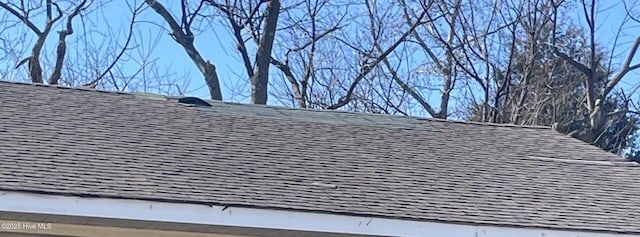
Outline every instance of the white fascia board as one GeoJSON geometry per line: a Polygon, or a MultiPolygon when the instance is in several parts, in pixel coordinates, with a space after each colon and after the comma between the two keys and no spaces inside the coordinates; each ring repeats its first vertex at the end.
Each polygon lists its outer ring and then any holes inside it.
{"type": "Polygon", "coordinates": [[[433,222],[414,221],[379,218],[358,217],[352,216],[291,211],[215,206],[121,199],[75,197],[0,191],[0,211],[90,217],[124,219],[181,223],[275,229],[352,234],[409,237],[515,237],[600,237],[631,236],[622,234],[587,232],[565,231],[530,228],[521,228],[452,224],[433,222]]]}

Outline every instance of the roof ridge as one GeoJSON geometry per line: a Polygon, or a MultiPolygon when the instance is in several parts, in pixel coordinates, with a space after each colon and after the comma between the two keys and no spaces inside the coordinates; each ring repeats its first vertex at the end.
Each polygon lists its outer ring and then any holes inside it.
{"type": "Polygon", "coordinates": [[[602,160],[573,159],[561,158],[545,156],[529,155],[525,157],[519,157],[520,159],[525,160],[532,160],[548,162],[554,162],[567,163],[587,165],[611,166],[626,167],[640,167],[640,163],[637,163],[630,160],[627,160],[619,156],[618,159],[602,160]]]}
{"type": "Polygon", "coordinates": [[[58,85],[53,85],[41,83],[32,83],[17,81],[12,81],[0,80],[0,83],[12,84],[17,85],[24,86],[43,87],[57,89],[67,89],[72,90],[87,91],[94,92],[107,93],[116,94],[131,95],[134,93],[127,92],[115,91],[105,90],[81,86],[75,87],[66,86],[57,84],[58,85]]]}
{"type": "MultiPolygon", "coordinates": [[[[335,110],[327,110],[303,108],[297,108],[274,105],[269,105],[251,104],[223,101],[218,101],[207,99],[205,101],[212,103],[222,103],[230,105],[260,107],[264,108],[281,109],[304,111],[330,113],[344,113],[371,116],[379,116],[406,119],[411,119],[419,121],[425,121],[445,123],[461,124],[493,127],[497,127],[531,129],[539,129],[552,130],[551,127],[538,125],[522,125],[502,123],[495,123],[457,120],[422,117],[418,116],[405,116],[389,114],[383,114],[335,110]]],[[[38,86],[52,88],[95,92],[119,94],[122,95],[132,95],[137,97],[135,98],[150,99],[152,98],[149,96],[135,96],[138,95],[156,95],[164,98],[167,100],[176,100],[185,96],[168,96],[155,93],[141,92],[128,92],[112,91],[83,87],[73,87],[58,85],[49,85],[41,83],[31,83],[0,80],[0,83],[4,83],[28,86],[38,86]]]]}
{"type": "Polygon", "coordinates": [[[477,122],[475,121],[465,121],[446,119],[432,118],[416,116],[405,116],[389,114],[385,114],[369,113],[349,111],[335,110],[324,110],[304,108],[297,108],[274,105],[246,104],[234,102],[207,100],[207,102],[212,103],[220,103],[236,105],[247,106],[268,107],[266,108],[281,109],[293,110],[306,111],[316,112],[339,113],[343,113],[364,115],[371,116],[383,116],[397,118],[412,119],[426,121],[446,123],[462,124],[483,126],[500,127],[520,128],[533,129],[537,129],[552,130],[552,128],[548,126],[536,125],[522,125],[502,123],[477,122]]]}
{"type": "Polygon", "coordinates": [[[546,129],[551,130],[551,127],[547,126],[537,125],[523,125],[504,123],[479,122],[473,121],[447,120],[449,119],[427,118],[418,118],[421,119],[442,122],[457,123],[473,125],[489,126],[500,127],[526,128],[529,129],[546,129]]]}

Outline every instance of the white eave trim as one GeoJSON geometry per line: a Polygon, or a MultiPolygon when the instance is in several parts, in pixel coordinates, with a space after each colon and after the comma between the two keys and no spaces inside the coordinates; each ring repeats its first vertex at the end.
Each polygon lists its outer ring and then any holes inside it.
{"type": "Polygon", "coordinates": [[[119,199],[95,198],[87,198],[0,191],[0,211],[76,216],[170,222],[196,224],[261,228],[368,235],[414,237],[515,237],[577,237],[600,237],[631,236],[619,234],[567,231],[540,229],[482,226],[413,221],[378,218],[357,217],[351,216],[275,210],[214,206],[119,199]]]}

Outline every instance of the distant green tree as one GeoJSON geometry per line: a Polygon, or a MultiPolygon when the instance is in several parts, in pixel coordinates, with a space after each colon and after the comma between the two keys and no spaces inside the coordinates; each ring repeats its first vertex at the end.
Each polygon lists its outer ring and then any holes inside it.
{"type": "MultiPolygon", "coordinates": [[[[554,46],[561,45],[564,53],[570,57],[579,60],[587,58],[589,53],[585,48],[585,33],[575,27],[567,27],[561,32],[556,32],[556,44],[552,45],[551,33],[539,32],[536,38],[521,37],[516,43],[515,50],[510,68],[500,69],[494,68],[494,84],[505,86],[498,88],[504,93],[496,93],[489,103],[481,105],[471,103],[467,119],[474,121],[481,121],[482,111],[489,111],[489,115],[492,119],[486,122],[549,126],[555,127],[557,131],[579,139],[608,151],[620,154],[623,150],[628,149],[638,140],[635,135],[638,131],[638,117],[629,113],[629,98],[621,92],[615,92],[605,96],[597,93],[596,98],[604,98],[604,101],[596,100],[600,105],[605,124],[596,128],[590,126],[590,111],[587,106],[586,75],[554,52],[554,46]]],[[[610,76],[602,62],[606,54],[600,49],[597,53],[598,67],[596,74],[595,92],[603,91],[610,76]]],[[[640,153],[632,149],[627,158],[638,157],[640,153]]]]}

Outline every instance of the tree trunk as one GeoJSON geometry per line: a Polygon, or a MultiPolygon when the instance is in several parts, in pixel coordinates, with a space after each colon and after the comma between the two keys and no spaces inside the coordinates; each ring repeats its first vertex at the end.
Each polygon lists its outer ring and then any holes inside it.
{"type": "Polygon", "coordinates": [[[280,0],[270,0],[266,10],[265,25],[262,38],[261,38],[256,58],[256,64],[255,71],[251,79],[252,87],[252,104],[266,104],[268,97],[268,86],[269,68],[271,61],[271,53],[277,27],[278,18],[280,10],[280,0]]]}

